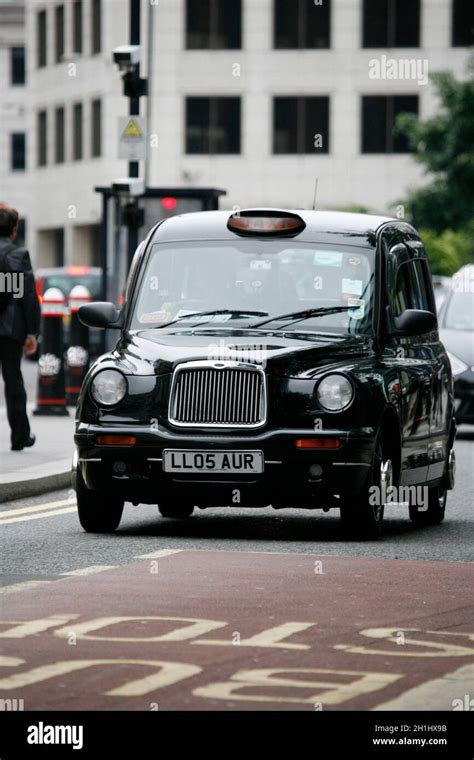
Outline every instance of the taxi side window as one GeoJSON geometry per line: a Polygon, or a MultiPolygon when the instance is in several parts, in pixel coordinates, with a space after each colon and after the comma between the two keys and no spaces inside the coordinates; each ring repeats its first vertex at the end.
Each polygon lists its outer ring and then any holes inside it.
{"type": "Polygon", "coordinates": [[[400,266],[397,273],[395,289],[393,296],[393,301],[392,306],[395,316],[399,316],[407,309],[411,308],[411,285],[408,268],[411,264],[407,263],[400,266]]]}
{"type": "Polygon", "coordinates": [[[413,288],[414,301],[418,304],[412,308],[415,308],[428,311],[431,310],[430,300],[426,285],[423,269],[423,264],[421,260],[417,260],[412,263],[412,267],[414,276],[414,290],[413,288]]]}
{"type": "Polygon", "coordinates": [[[399,316],[407,309],[412,309],[431,310],[430,301],[425,282],[421,261],[411,261],[402,264],[398,269],[392,306],[395,316],[399,316]]]}

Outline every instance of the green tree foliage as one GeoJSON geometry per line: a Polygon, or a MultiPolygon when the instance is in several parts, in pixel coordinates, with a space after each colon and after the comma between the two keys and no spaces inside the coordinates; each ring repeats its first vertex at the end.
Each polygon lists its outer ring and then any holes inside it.
{"type": "Polygon", "coordinates": [[[416,152],[416,160],[424,165],[427,172],[435,175],[431,184],[414,192],[408,200],[416,225],[440,232],[447,228],[458,229],[468,224],[474,218],[474,54],[469,60],[466,79],[458,82],[451,73],[441,72],[431,76],[441,103],[440,113],[425,121],[420,121],[415,114],[401,114],[396,127],[406,134],[411,146],[416,152]]]}
{"type": "Polygon", "coordinates": [[[433,273],[440,275],[450,276],[456,272],[459,268],[470,261],[474,261],[474,233],[471,237],[466,231],[460,231],[456,232],[450,229],[445,230],[440,234],[432,230],[426,229],[419,230],[424,243],[433,273]]]}
{"type": "Polygon", "coordinates": [[[424,239],[431,254],[433,270],[440,274],[450,274],[465,262],[474,260],[474,53],[469,60],[465,78],[460,82],[451,73],[441,72],[431,76],[440,101],[440,113],[422,122],[415,114],[401,114],[397,121],[397,130],[407,135],[410,145],[416,151],[415,159],[424,166],[427,174],[433,175],[429,184],[412,192],[408,199],[408,208],[413,221],[420,229],[424,229],[424,239]]]}

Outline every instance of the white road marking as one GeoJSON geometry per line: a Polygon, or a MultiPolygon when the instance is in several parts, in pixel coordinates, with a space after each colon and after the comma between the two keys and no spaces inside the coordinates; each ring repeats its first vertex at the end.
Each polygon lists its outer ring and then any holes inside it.
{"type": "Polygon", "coordinates": [[[109,565],[105,566],[101,565],[96,565],[87,567],[61,573],[62,576],[85,576],[116,568],[119,566],[115,565],[109,565]]]}
{"type": "Polygon", "coordinates": [[[12,593],[19,591],[23,591],[30,590],[44,584],[51,583],[55,581],[43,580],[33,580],[10,585],[0,588],[0,595],[4,595],[12,593]]]}
{"type": "Polygon", "coordinates": [[[3,667],[15,667],[15,666],[24,664],[24,660],[20,658],[4,656],[0,656],[0,666],[3,667]]]}
{"type": "MultiPolygon", "coordinates": [[[[96,565],[60,573],[61,577],[53,581],[47,580],[33,580],[10,585],[4,587],[0,587],[0,595],[29,590],[46,583],[53,583],[59,581],[64,581],[71,577],[78,577],[90,575],[113,569],[117,569],[120,565],[96,565]]],[[[136,559],[145,559],[149,558],[154,559],[167,556],[181,552],[181,549],[164,549],[149,554],[141,555],[131,558],[130,562],[136,559]]],[[[54,512],[49,512],[45,514],[26,516],[3,521],[6,523],[51,516],[75,510],[76,509],[59,509],[54,512]]]]}
{"type": "MultiPolygon", "coordinates": [[[[268,702],[302,704],[338,705],[361,695],[369,694],[384,688],[404,676],[399,674],[308,668],[284,668],[241,670],[231,675],[229,681],[208,683],[193,690],[192,695],[199,697],[237,701],[268,702]],[[239,690],[260,688],[263,693],[239,694],[239,690]],[[297,689],[314,689],[311,695],[297,696],[297,689]],[[267,688],[277,689],[281,687],[283,694],[268,694],[267,688]],[[351,681],[345,682],[340,680],[340,677],[356,676],[351,681]],[[295,689],[296,696],[284,695],[290,689],[295,689]],[[308,680],[301,680],[300,674],[309,674],[308,680]],[[296,679],[290,676],[296,674],[296,679]]],[[[15,675],[9,679],[15,679],[15,675]]]]}
{"type": "MultiPolygon", "coordinates": [[[[153,669],[152,673],[137,680],[128,681],[109,691],[105,692],[105,696],[140,696],[164,687],[169,686],[189,677],[196,675],[202,671],[201,667],[191,664],[179,662],[166,662],[155,660],[118,659],[85,659],[81,660],[65,660],[31,668],[30,670],[4,677],[0,679],[0,689],[16,689],[35,684],[60,676],[64,676],[84,669],[98,668],[102,673],[105,665],[124,667],[122,665],[131,665],[148,666],[153,669]]],[[[13,662],[6,665],[13,666],[13,662]]]]}
{"type": "Polygon", "coordinates": [[[472,693],[472,685],[474,681],[474,665],[464,665],[456,670],[446,674],[439,678],[427,681],[405,692],[393,699],[378,705],[372,709],[376,711],[395,710],[433,710],[452,711],[455,707],[459,710],[472,708],[463,706],[465,695],[472,693]]]}
{"type": "Polygon", "coordinates": [[[0,625],[13,625],[13,627],[0,631],[0,638],[9,638],[22,639],[38,633],[42,633],[50,629],[59,625],[64,625],[70,621],[80,617],[79,613],[54,614],[46,618],[25,621],[11,620],[2,620],[0,625]]]}
{"type": "Polygon", "coordinates": [[[3,525],[21,522],[38,519],[49,517],[54,517],[61,514],[76,512],[76,506],[71,508],[61,508],[50,511],[10,518],[8,519],[0,519],[0,525],[3,525]]]}
{"type": "MultiPolygon", "coordinates": [[[[314,623],[289,622],[267,629],[260,633],[239,641],[239,646],[257,647],[276,648],[306,650],[312,648],[308,645],[285,642],[283,640],[296,633],[304,631],[316,624],[314,623]]],[[[229,639],[202,639],[194,642],[192,644],[230,646],[234,646],[234,641],[229,639]]]]}
{"type": "Polygon", "coordinates": [[[0,511],[0,521],[5,517],[14,516],[48,510],[51,510],[70,505],[72,506],[76,504],[75,500],[67,499],[68,500],[38,504],[28,507],[12,509],[4,511],[0,511]]]}
{"type": "Polygon", "coordinates": [[[183,551],[182,549],[164,549],[154,552],[145,554],[137,555],[133,559],[154,559],[167,556],[174,554],[179,553],[183,551]]]}

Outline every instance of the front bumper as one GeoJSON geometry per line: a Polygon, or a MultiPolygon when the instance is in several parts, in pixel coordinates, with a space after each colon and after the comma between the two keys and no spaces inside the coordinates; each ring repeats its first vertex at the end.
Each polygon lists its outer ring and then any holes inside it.
{"type": "Polygon", "coordinates": [[[78,454],[77,464],[88,489],[120,492],[126,501],[156,503],[163,494],[192,496],[196,504],[207,506],[235,503],[249,505],[288,503],[288,499],[296,498],[313,506],[323,506],[335,495],[343,496],[360,492],[366,483],[372,461],[375,441],[375,430],[371,428],[351,430],[312,431],[297,429],[270,430],[245,436],[220,434],[176,433],[163,429],[158,430],[134,426],[122,427],[78,424],[75,436],[78,454]],[[264,472],[256,475],[197,473],[167,473],[163,471],[163,449],[200,449],[209,451],[262,450],[264,459],[264,472]],[[337,449],[297,449],[294,440],[304,438],[323,439],[340,438],[341,446],[337,449]],[[135,435],[137,443],[132,446],[96,445],[96,435],[115,434],[135,435]],[[320,476],[314,477],[309,468],[316,464],[321,466],[320,476]],[[126,471],[117,475],[117,462],[121,463],[120,468],[126,471]]]}

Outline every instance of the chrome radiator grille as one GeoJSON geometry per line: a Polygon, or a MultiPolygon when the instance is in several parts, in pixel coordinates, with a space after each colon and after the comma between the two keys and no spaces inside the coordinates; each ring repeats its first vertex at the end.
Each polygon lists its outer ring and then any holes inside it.
{"type": "Polygon", "coordinates": [[[208,365],[201,363],[195,364],[191,362],[186,365],[175,369],[170,396],[169,419],[174,424],[184,426],[211,426],[252,428],[262,426],[266,420],[266,405],[265,376],[262,368],[221,362],[208,365]]]}

